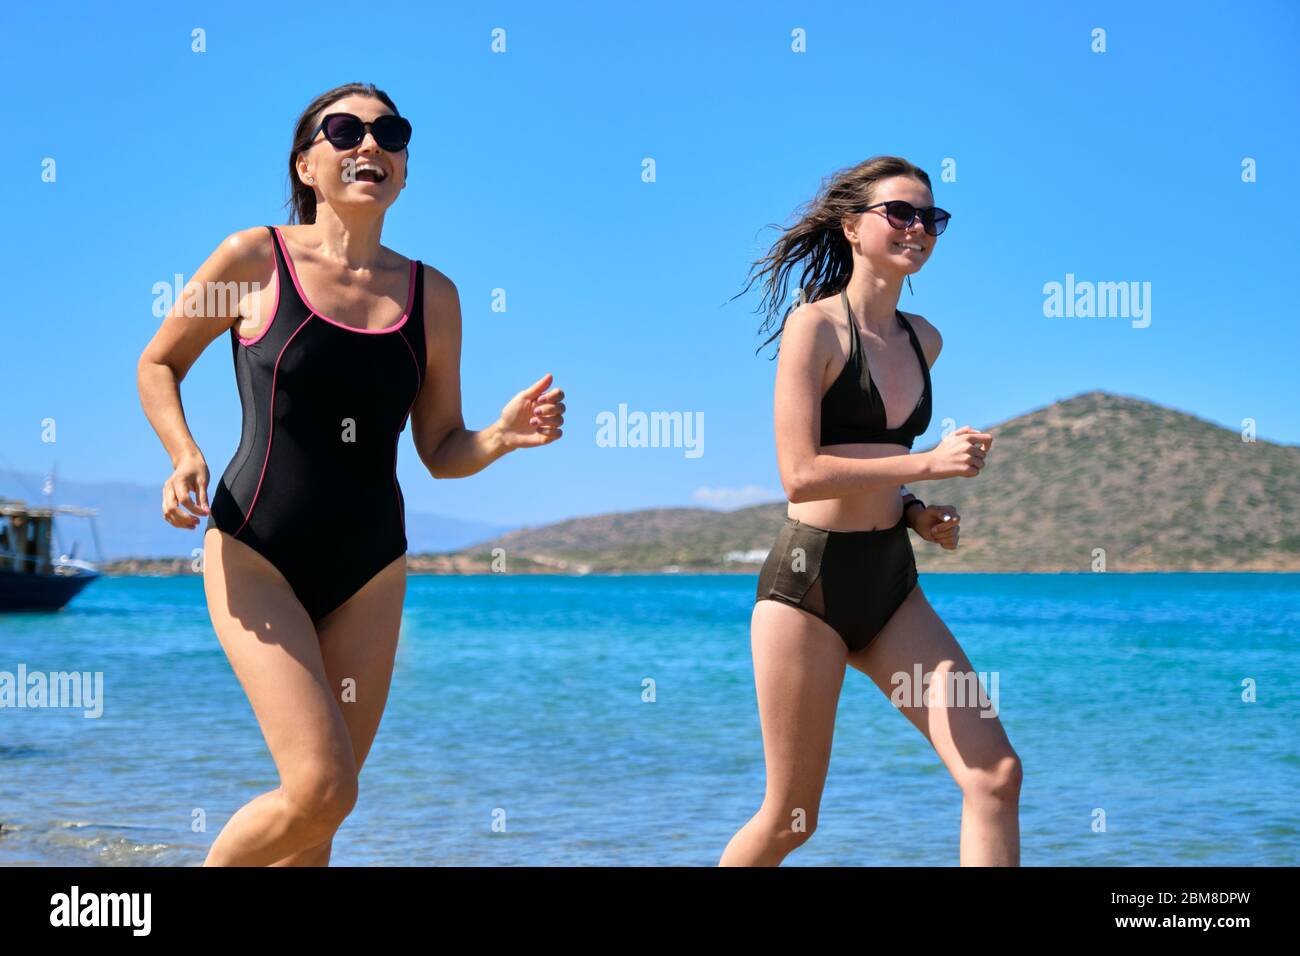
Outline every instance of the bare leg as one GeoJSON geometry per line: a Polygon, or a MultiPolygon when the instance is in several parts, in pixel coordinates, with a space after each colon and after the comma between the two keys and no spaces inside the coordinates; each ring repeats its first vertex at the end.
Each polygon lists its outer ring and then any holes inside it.
{"type": "MultiPolygon", "coordinates": [[[[406,562],[404,557],[384,570],[344,604],[320,621],[318,630],[325,671],[348,728],[358,775],[376,735],[388,698],[406,588],[406,562]]],[[[271,864],[275,866],[328,866],[332,847],[332,836],[317,846],[299,851],[271,864]]]]}
{"type": "Polygon", "coordinates": [[[766,789],[762,807],[728,842],[718,865],[776,865],[811,836],[816,826],[819,806],[830,757],[836,711],[845,672],[846,648],[837,634],[821,620],[807,612],[773,600],[756,601],[751,620],[753,660],[766,766],[766,789]]]}
{"type": "Polygon", "coordinates": [[[234,814],[212,845],[204,865],[265,865],[326,841],[354,806],[357,794],[357,768],[349,731],[325,671],[317,631],[284,578],[268,561],[248,546],[215,529],[205,537],[204,585],[213,625],[252,706],[280,776],[281,786],[255,798],[234,814]]]}
{"type": "Polygon", "coordinates": [[[910,687],[917,662],[923,673],[936,672],[931,686],[937,688],[938,697],[912,707],[910,698],[900,709],[931,743],[963,793],[960,845],[960,865],[1020,865],[1018,807],[1023,768],[998,718],[979,708],[976,698],[955,699],[954,688],[943,676],[949,673],[973,674],[974,668],[943,621],[937,615],[918,584],[869,646],[848,656],[848,663],[867,674],[888,697],[895,693],[894,674],[904,674],[910,687]]]}

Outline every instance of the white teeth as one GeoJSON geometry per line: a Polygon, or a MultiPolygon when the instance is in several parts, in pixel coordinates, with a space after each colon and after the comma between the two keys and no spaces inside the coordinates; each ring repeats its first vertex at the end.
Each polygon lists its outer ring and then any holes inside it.
{"type": "Polygon", "coordinates": [[[922,251],[922,247],[918,245],[909,243],[893,243],[897,246],[901,248],[910,249],[917,251],[922,251]]]}

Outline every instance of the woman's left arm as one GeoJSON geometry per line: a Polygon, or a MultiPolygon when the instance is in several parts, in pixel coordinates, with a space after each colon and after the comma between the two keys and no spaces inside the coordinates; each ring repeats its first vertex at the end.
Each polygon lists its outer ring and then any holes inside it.
{"type": "Polygon", "coordinates": [[[923,501],[916,505],[908,507],[908,502],[912,500],[921,500],[910,494],[904,497],[906,524],[924,540],[936,543],[948,550],[953,550],[957,547],[958,541],[960,516],[956,508],[950,505],[926,505],[923,501]]]}
{"type": "Polygon", "coordinates": [[[505,454],[518,448],[546,445],[561,438],[564,410],[562,389],[545,390],[552,379],[549,373],[537,382],[516,394],[506,405],[497,421],[482,430],[466,430],[462,412],[460,383],[461,311],[457,289],[452,281],[433,267],[425,265],[424,319],[427,356],[425,382],[412,411],[412,430],[417,452],[431,475],[436,478],[458,478],[477,473],[505,454]]]}
{"type": "MultiPolygon", "coordinates": [[[[924,540],[936,543],[948,550],[957,548],[960,517],[956,508],[950,505],[927,505],[905,486],[901,489],[906,524],[924,540]],[[908,506],[911,501],[918,501],[918,505],[908,506]]],[[[922,316],[909,313],[919,343],[926,356],[928,366],[932,368],[942,349],[943,341],[938,329],[922,316]]]]}

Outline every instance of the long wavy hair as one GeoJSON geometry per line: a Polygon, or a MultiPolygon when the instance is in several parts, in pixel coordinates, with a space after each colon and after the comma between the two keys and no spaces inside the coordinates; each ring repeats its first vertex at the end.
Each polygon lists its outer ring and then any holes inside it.
{"type": "Polygon", "coordinates": [[[396,114],[401,115],[392,99],[383,91],[368,83],[347,83],[319,95],[309,104],[296,121],[288,162],[290,196],[285,205],[290,207],[288,224],[292,225],[296,223],[311,224],[316,221],[316,198],[314,190],[297,176],[296,158],[311,147],[311,136],[328,106],[350,95],[359,95],[377,98],[396,114]]]}
{"type": "Polygon", "coordinates": [[[876,202],[876,181],[896,176],[907,176],[918,180],[931,190],[931,180],[926,172],[903,158],[885,155],[872,157],[852,167],[840,170],[824,181],[816,196],[802,207],[794,224],[785,228],[770,224],[783,232],[764,257],[752,264],[748,281],[737,297],[761,279],[764,293],[756,311],[765,315],[757,334],[761,335],[771,329],[779,317],[779,326],[755,351],[780,338],[790,313],[804,301],[814,301],[839,292],[847,286],[853,266],[852,250],[843,232],[844,221],[854,218],[861,207],[876,202]],[[787,287],[791,272],[799,263],[804,263],[797,285],[803,295],[787,303],[787,287]]]}

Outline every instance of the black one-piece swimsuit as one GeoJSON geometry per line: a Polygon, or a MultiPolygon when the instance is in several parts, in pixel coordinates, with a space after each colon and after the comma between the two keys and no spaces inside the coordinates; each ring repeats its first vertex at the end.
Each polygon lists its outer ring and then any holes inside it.
{"type": "Polygon", "coordinates": [[[277,273],[276,299],[268,322],[256,336],[241,339],[232,326],[230,337],[243,418],[241,442],[213,494],[206,530],[215,527],[254,548],[281,572],[314,622],[319,622],[407,550],[403,496],[396,475],[397,445],[423,383],[426,359],[422,263],[412,261],[405,312],[394,325],[376,330],[357,329],[320,314],[307,301],[279,231],[271,226],[277,273]]]}

